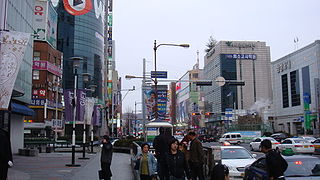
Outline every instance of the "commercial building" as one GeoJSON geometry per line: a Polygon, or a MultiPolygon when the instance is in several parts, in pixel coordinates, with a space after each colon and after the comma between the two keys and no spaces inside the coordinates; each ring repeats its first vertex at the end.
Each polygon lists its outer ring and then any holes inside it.
{"type": "MultiPolygon", "coordinates": [[[[26,106],[31,102],[32,73],[33,42],[31,35],[30,37],[22,60],[20,67],[17,78],[15,82],[10,104],[9,106],[9,110],[4,110],[0,111],[0,127],[5,129],[5,130],[9,131],[11,140],[11,145],[13,153],[18,153],[18,149],[23,147],[24,137],[23,139],[24,125],[24,117],[28,115],[33,115],[33,111],[26,106]]],[[[0,18],[1,24],[5,24],[5,27],[0,27],[4,29],[11,31],[16,31],[21,32],[30,33],[30,35],[34,32],[33,23],[34,5],[35,1],[32,0],[28,1],[12,0],[8,0],[0,4],[1,17],[0,18]],[[6,12],[6,16],[2,14],[6,12]]]]}
{"type": "MultiPolygon", "coordinates": [[[[106,72],[105,58],[104,49],[105,45],[104,40],[104,34],[106,26],[105,21],[104,11],[107,1],[102,0],[98,0],[91,6],[78,11],[77,6],[88,5],[88,4],[81,1],[66,6],[62,0],[56,6],[58,14],[58,34],[57,47],[59,51],[63,52],[64,59],[63,64],[63,89],[74,89],[74,80],[75,72],[73,66],[73,58],[75,57],[81,59],[79,67],[77,69],[78,78],[77,87],[79,89],[86,89],[92,85],[96,85],[95,92],[91,93],[87,93],[87,97],[91,96],[96,98],[96,107],[95,112],[99,114],[95,124],[95,129],[96,135],[100,136],[100,129],[102,122],[102,120],[106,118],[105,111],[105,84],[106,84],[104,72],[106,72]],[[89,74],[90,78],[89,82],[84,82],[83,74],[89,74]]],[[[71,125],[66,123],[66,128],[69,129],[71,125]]],[[[71,135],[68,130],[67,135],[71,135]]],[[[78,130],[77,133],[82,134],[78,130]]]]}
{"type": "Polygon", "coordinates": [[[320,68],[320,40],[316,40],[316,41],[273,62],[272,63],[272,75],[273,97],[273,105],[274,119],[272,120],[272,124],[275,131],[281,131],[296,135],[307,133],[319,135],[319,115],[320,81],[319,82],[320,74],[319,70],[320,68]],[[307,129],[307,131],[303,130],[307,129]]]}
{"type": "Polygon", "coordinates": [[[239,83],[237,87],[236,84],[232,85],[227,82],[222,87],[215,83],[211,86],[204,87],[205,111],[208,112],[215,113],[208,117],[207,127],[212,130],[214,123],[222,125],[226,122],[234,121],[238,115],[245,115],[248,110],[258,112],[262,110],[254,108],[254,104],[262,103],[266,104],[271,103],[272,93],[271,89],[270,48],[265,42],[255,41],[221,41],[216,44],[216,46],[207,53],[204,58],[204,79],[215,80],[219,77],[223,77],[226,81],[230,80],[236,82],[244,82],[244,86],[239,83]]]}

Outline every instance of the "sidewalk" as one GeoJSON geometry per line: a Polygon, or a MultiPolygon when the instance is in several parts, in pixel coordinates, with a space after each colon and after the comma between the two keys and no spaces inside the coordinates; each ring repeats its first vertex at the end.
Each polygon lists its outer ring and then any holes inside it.
{"type": "MultiPolygon", "coordinates": [[[[91,159],[87,160],[79,160],[78,157],[82,157],[82,153],[76,153],[76,164],[80,164],[82,167],[66,167],[65,164],[71,164],[71,153],[40,153],[38,157],[29,157],[14,155],[14,165],[11,169],[9,167],[8,180],[75,180],[93,180],[98,179],[98,170],[100,170],[100,153],[94,154],[87,154],[85,155],[91,159]]],[[[113,153],[113,158],[111,168],[113,174],[112,179],[115,180],[134,180],[134,178],[130,164],[130,159],[131,155],[127,154],[119,153],[113,153]]]]}

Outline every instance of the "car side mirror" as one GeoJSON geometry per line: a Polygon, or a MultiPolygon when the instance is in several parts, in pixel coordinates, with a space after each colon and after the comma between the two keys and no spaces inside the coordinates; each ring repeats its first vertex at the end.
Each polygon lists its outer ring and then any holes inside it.
{"type": "Polygon", "coordinates": [[[255,159],[257,156],[257,154],[252,154],[252,155],[255,159]]]}

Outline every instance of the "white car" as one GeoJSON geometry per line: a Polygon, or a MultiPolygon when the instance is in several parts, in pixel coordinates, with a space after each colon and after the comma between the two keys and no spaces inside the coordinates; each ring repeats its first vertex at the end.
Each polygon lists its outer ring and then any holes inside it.
{"type": "Polygon", "coordinates": [[[288,138],[284,140],[276,147],[277,150],[282,151],[286,149],[291,149],[293,152],[298,153],[314,153],[315,149],[314,145],[305,140],[301,138],[288,138]]]}
{"type": "Polygon", "coordinates": [[[268,139],[271,141],[272,145],[272,149],[276,149],[276,146],[279,144],[281,144],[273,138],[271,137],[257,137],[259,138],[255,138],[250,144],[250,147],[251,151],[261,151],[260,147],[261,147],[260,145],[263,140],[268,139]]]}
{"type": "Polygon", "coordinates": [[[255,160],[256,155],[255,154],[251,154],[248,150],[243,147],[239,146],[221,146],[221,152],[222,164],[226,165],[229,169],[229,176],[232,177],[243,177],[244,175],[244,171],[246,166],[251,165],[256,159],[255,160]]]}
{"type": "Polygon", "coordinates": [[[316,139],[316,138],[309,136],[303,136],[298,138],[301,138],[311,143],[313,143],[316,139]]]}

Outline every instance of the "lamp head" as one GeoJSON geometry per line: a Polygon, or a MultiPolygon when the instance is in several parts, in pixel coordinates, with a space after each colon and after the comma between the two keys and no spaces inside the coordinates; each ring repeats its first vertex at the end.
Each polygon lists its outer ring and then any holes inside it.
{"type": "Polygon", "coordinates": [[[86,84],[88,82],[91,75],[88,73],[84,73],[82,74],[83,78],[83,80],[86,84]]]}
{"type": "Polygon", "coordinates": [[[137,78],[135,77],[137,76],[127,75],[124,77],[129,80],[133,78],[137,78]]]}
{"type": "Polygon", "coordinates": [[[79,67],[80,65],[80,61],[84,59],[81,57],[72,57],[69,59],[73,61],[73,66],[75,67],[79,67]]]}
{"type": "Polygon", "coordinates": [[[186,48],[189,48],[191,46],[188,44],[180,44],[179,46],[186,48]]]}

